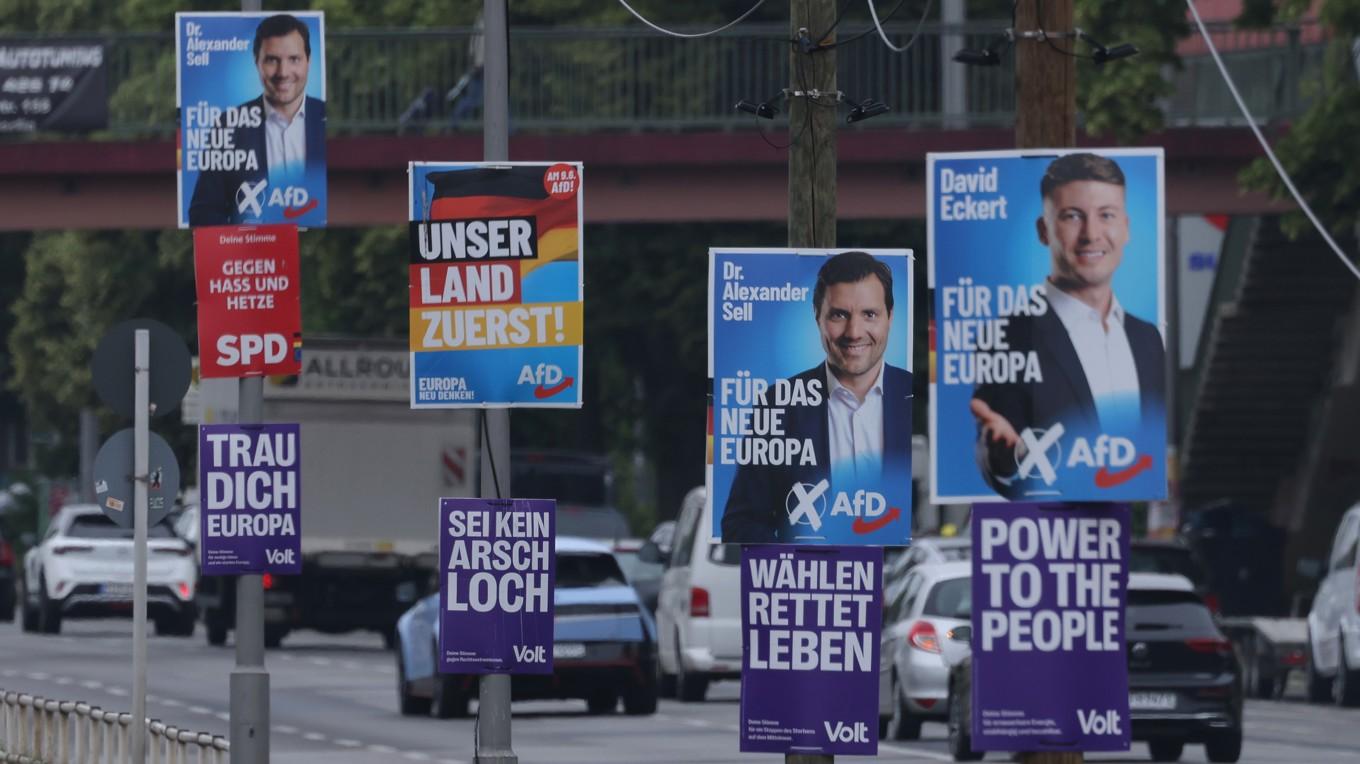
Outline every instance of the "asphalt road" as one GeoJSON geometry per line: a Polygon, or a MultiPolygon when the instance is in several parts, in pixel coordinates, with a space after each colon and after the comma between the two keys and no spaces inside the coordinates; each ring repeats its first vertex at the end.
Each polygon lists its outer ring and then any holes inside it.
{"type": "MultiPolygon", "coordinates": [[[[375,634],[327,635],[302,631],[289,636],[281,649],[269,651],[266,661],[271,680],[272,761],[278,764],[381,764],[401,762],[469,762],[473,754],[474,721],[402,717],[396,711],[394,659],[375,634]]],[[[714,685],[707,703],[690,705],[665,700],[655,717],[589,716],[583,702],[537,702],[514,705],[513,747],[522,762],[587,763],[779,761],[779,756],[740,754],[737,750],[738,684],[729,682],[714,685]]],[[[131,709],[131,624],[126,621],[65,622],[61,636],[23,634],[16,624],[0,624],[0,688],[64,700],[83,700],[106,709],[126,711],[131,709]]],[[[148,715],[178,726],[226,736],[229,676],[234,662],[233,648],[209,648],[200,632],[192,638],[149,638],[148,715]]],[[[1281,701],[1249,701],[1243,762],[1317,764],[1360,761],[1360,710],[1307,704],[1293,696],[1281,701]]],[[[944,725],[927,723],[921,741],[881,743],[879,757],[860,761],[947,762],[944,725]]],[[[1088,761],[1149,761],[1145,747],[1137,743],[1129,753],[1088,755],[1088,761]]],[[[1187,746],[1183,762],[1205,762],[1202,746],[1187,746]]],[[[1007,755],[991,754],[988,761],[1007,761],[1007,755]]]]}

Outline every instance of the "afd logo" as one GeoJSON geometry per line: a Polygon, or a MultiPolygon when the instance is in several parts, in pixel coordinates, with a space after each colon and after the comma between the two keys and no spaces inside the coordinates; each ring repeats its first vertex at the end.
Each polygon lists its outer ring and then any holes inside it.
{"type": "Polygon", "coordinates": [[[547,662],[545,646],[541,645],[535,646],[517,645],[512,648],[516,662],[521,663],[531,663],[544,664],[547,662]]]}
{"type": "Polygon", "coordinates": [[[265,554],[268,565],[296,565],[295,550],[291,549],[266,549],[265,554]]]}
{"type": "MultiPolygon", "coordinates": [[[[857,490],[853,492],[842,491],[835,494],[829,512],[832,517],[839,515],[854,518],[851,527],[854,533],[862,535],[872,533],[886,526],[901,515],[900,509],[895,507],[888,508],[886,499],[880,492],[857,490]]],[[[795,483],[787,495],[785,503],[790,525],[807,525],[815,532],[819,532],[827,512],[827,494],[830,483],[824,479],[815,484],[795,483]]]]}
{"type": "Polygon", "coordinates": [[[552,397],[569,388],[574,383],[574,377],[565,376],[561,367],[551,364],[540,363],[536,365],[523,365],[516,384],[529,384],[536,385],[533,392],[536,399],[544,399],[552,397]]]}
{"type": "Polygon", "coordinates": [[[1078,709],[1077,714],[1079,724],[1082,734],[1089,735],[1123,735],[1120,713],[1112,709],[1100,713],[1093,709],[1086,711],[1078,709]]]}
{"type": "Polygon", "coordinates": [[[299,217],[317,206],[318,200],[312,198],[305,187],[297,186],[285,186],[269,190],[267,179],[262,179],[257,182],[244,181],[238,188],[235,201],[240,214],[258,217],[263,216],[263,206],[282,207],[284,217],[289,219],[299,217]]]}
{"type": "Polygon", "coordinates": [[[1020,435],[1020,439],[1015,448],[1018,478],[1027,479],[1037,477],[1050,486],[1056,482],[1059,466],[1098,468],[1093,480],[1098,488],[1110,488],[1126,482],[1152,465],[1152,455],[1145,454],[1139,457],[1135,446],[1129,438],[1101,434],[1093,442],[1083,437],[1073,437],[1070,451],[1064,461],[1062,441],[1065,430],[1060,422],[1045,429],[1026,428],[1020,435]]]}
{"type": "Polygon", "coordinates": [[[834,727],[830,721],[823,721],[824,726],[828,739],[833,742],[848,743],[870,743],[867,722],[855,722],[852,726],[842,722],[836,722],[834,727]]]}

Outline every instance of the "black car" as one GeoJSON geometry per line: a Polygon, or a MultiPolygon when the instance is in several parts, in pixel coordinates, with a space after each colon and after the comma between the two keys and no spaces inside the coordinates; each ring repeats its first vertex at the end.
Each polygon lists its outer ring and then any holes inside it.
{"type": "Polygon", "coordinates": [[[1220,611],[1219,598],[1210,585],[1208,571],[1196,552],[1180,540],[1161,541],[1157,540],[1140,539],[1131,541],[1129,567],[1130,573],[1153,573],[1181,575],[1190,580],[1196,593],[1215,614],[1220,611]]]}
{"type": "Polygon", "coordinates": [[[13,622],[17,597],[16,592],[16,564],[13,546],[0,534],[0,622],[13,622]]]}
{"type": "MultiPolygon", "coordinates": [[[[1203,743],[1210,762],[1236,762],[1241,755],[1243,694],[1240,667],[1231,643],[1219,630],[1207,606],[1193,591],[1142,584],[1133,576],[1128,591],[1126,614],[1132,740],[1147,742],[1153,761],[1170,762],[1179,761],[1186,743],[1203,743]]],[[[976,761],[983,755],[971,749],[971,655],[952,666],[949,681],[948,737],[950,750],[956,761],[976,761]]],[[[952,634],[952,639],[969,640],[968,628],[960,626],[952,634]]]]}

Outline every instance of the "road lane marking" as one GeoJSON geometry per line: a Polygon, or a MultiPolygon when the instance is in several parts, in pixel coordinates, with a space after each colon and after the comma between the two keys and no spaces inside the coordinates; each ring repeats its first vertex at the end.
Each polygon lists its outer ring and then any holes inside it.
{"type": "Polygon", "coordinates": [[[96,690],[102,688],[103,686],[102,682],[94,680],[86,680],[80,682],[81,686],[90,689],[94,689],[96,690]]]}
{"type": "Polygon", "coordinates": [[[187,708],[191,713],[203,715],[209,715],[213,713],[211,709],[201,706],[194,705],[187,708]]]}
{"type": "Polygon", "coordinates": [[[298,728],[288,725],[273,725],[272,727],[273,731],[283,734],[293,735],[299,732],[298,728]]]}
{"type": "Polygon", "coordinates": [[[230,717],[229,713],[225,712],[219,712],[214,714],[214,717],[222,721],[230,721],[230,717]]]}
{"type": "Polygon", "coordinates": [[[402,753],[402,757],[415,761],[427,761],[431,758],[429,755],[422,752],[412,751],[402,753]]]}
{"type": "Polygon", "coordinates": [[[39,681],[44,681],[50,678],[50,675],[44,672],[30,672],[26,674],[28,678],[39,681]]]}
{"type": "Polygon", "coordinates": [[[371,744],[366,747],[373,752],[383,754],[394,754],[399,753],[397,749],[390,746],[379,744],[371,744]]]}
{"type": "Polygon", "coordinates": [[[129,694],[127,690],[120,687],[107,687],[106,692],[111,695],[118,697],[125,697],[129,694]]]}
{"type": "Polygon", "coordinates": [[[165,698],[160,700],[160,703],[168,707],[177,708],[185,705],[180,701],[173,698],[165,698]]]}
{"type": "Polygon", "coordinates": [[[327,740],[326,736],[322,734],[314,732],[308,732],[303,735],[304,739],[315,742],[323,742],[327,740]]]}
{"type": "Polygon", "coordinates": [[[337,739],[333,741],[336,745],[338,745],[349,748],[354,748],[361,747],[363,744],[359,741],[351,739],[337,739]]]}
{"type": "Polygon", "coordinates": [[[954,762],[952,755],[942,754],[934,751],[897,745],[886,745],[880,742],[878,747],[880,752],[896,753],[926,758],[935,761],[954,762]]]}

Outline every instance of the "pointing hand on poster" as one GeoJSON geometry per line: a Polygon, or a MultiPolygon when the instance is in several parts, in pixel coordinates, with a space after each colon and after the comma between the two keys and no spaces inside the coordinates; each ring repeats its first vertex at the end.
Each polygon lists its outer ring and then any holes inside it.
{"type": "Polygon", "coordinates": [[[974,398],[970,403],[970,409],[973,415],[977,420],[986,442],[990,444],[1003,443],[1009,448],[1013,448],[1019,440],[1018,434],[1009,421],[1002,415],[994,411],[982,400],[974,398]]]}

